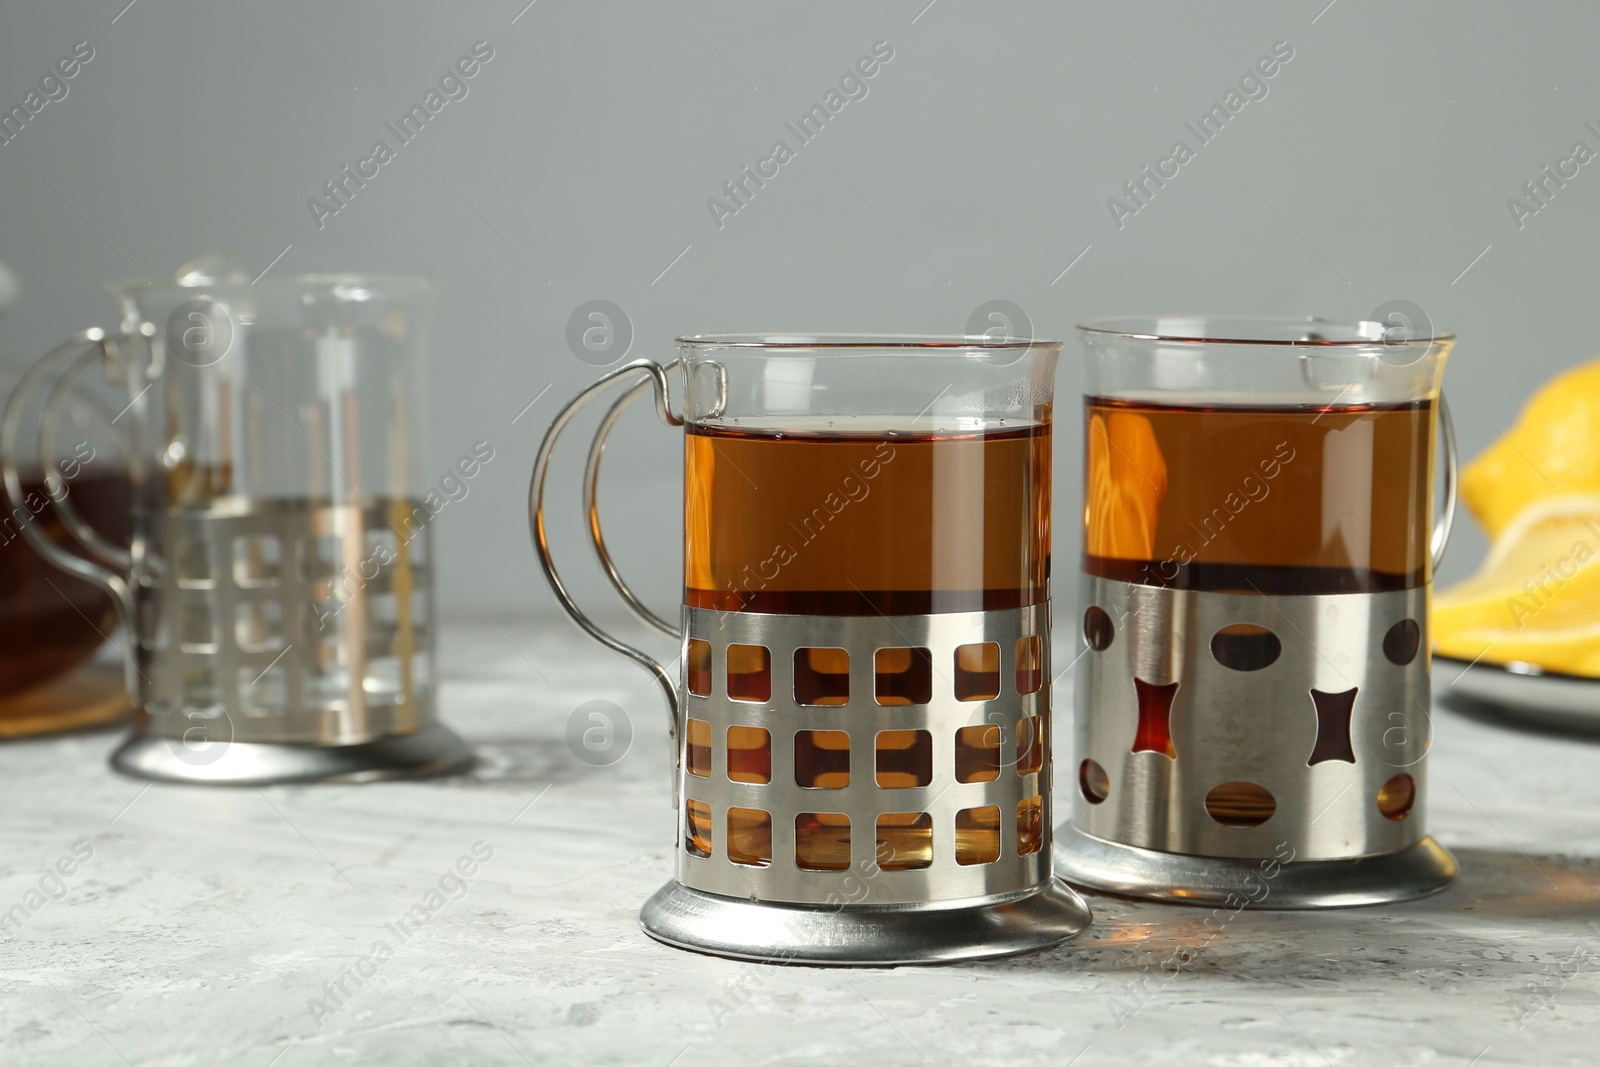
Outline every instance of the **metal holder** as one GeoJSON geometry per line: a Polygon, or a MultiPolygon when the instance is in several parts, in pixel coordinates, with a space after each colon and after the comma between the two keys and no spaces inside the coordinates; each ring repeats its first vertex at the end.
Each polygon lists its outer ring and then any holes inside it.
{"type": "MultiPolygon", "coordinates": [[[[1090,921],[1083,901],[1052,879],[1048,849],[1050,778],[1048,688],[1017,693],[1015,651],[1020,640],[1047,635],[1047,606],[1016,610],[908,616],[823,617],[685,610],[685,727],[679,738],[677,879],[647,902],[640,919],[649,934],[670,944],[744,958],[842,964],[910,963],[970,958],[1045,947],[1075,935],[1090,921]],[[874,696],[876,655],[880,649],[926,650],[932,692],[924,703],[884,706],[874,696]],[[796,700],[795,666],[814,648],[848,657],[848,698],[826,706],[804,705],[796,700]],[[952,678],[958,647],[988,644],[999,650],[999,694],[980,703],[958,699],[952,678]],[[756,702],[729,694],[729,646],[766,650],[768,699],[756,702]],[[731,731],[766,736],[765,755],[735,778],[730,759],[731,731]],[[807,752],[828,761],[830,788],[805,784],[807,752]],[[691,661],[705,666],[708,692],[695,696],[688,677],[691,661]]],[[[1033,670],[1048,678],[1048,664],[1036,661],[1033,670]]]]}
{"type": "Polygon", "coordinates": [[[1050,874],[1048,604],[1016,610],[890,617],[778,615],[683,608],[681,629],[654,617],[628,589],[604,549],[594,494],[607,434],[624,406],[654,383],[659,416],[671,427],[683,421],[669,409],[665,368],[642,359],[603,376],[559,412],[537,455],[530,492],[530,522],[542,567],[560,603],[587,633],[650,670],[667,696],[677,748],[677,876],[645,903],[639,920],[648,935],[677,947],[740,959],[834,965],[929,963],[1010,954],[1054,945],[1084,930],[1092,916],[1080,897],[1050,874]],[[642,374],[606,414],[589,455],[585,492],[591,539],[610,581],[637,616],[683,642],[679,678],[651,657],[602,631],[574,602],[554,567],[545,530],[544,490],[555,441],[577,411],[615,381],[642,374]],[[801,703],[795,692],[796,656],[816,648],[848,656],[846,691],[821,704],[801,703]],[[953,684],[958,646],[991,643],[999,650],[999,692],[980,700],[959,699],[953,684]],[[878,702],[876,656],[881,648],[928,659],[928,693],[878,702]],[[909,776],[879,780],[880,746],[886,739],[914,749],[909,776]],[[729,646],[766,664],[746,689],[729,692],[729,646]],[[731,772],[729,731],[766,736],[752,765],[731,772]],[[1017,642],[1027,638],[1039,683],[1024,694],[1015,683],[1017,642]],[[803,785],[796,767],[812,765],[825,750],[830,777],[803,785]],[[738,850],[729,847],[730,817],[740,829],[738,850]],[[1019,761],[1018,728],[1027,738],[1019,761]]]}
{"type": "MultiPolygon", "coordinates": [[[[1443,889],[1457,876],[1454,860],[1424,832],[1425,756],[1430,726],[1424,588],[1385,593],[1290,596],[1191,592],[1090,578],[1087,592],[1092,636],[1078,679],[1077,770],[1072,819],[1058,836],[1058,869],[1073,883],[1109,892],[1186,903],[1224,904],[1231,893],[1265,908],[1303,908],[1405,900],[1443,889]],[[1270,663],[1250,671],[1231,668],[1219,659],[1218,633],[1242,625],[1259,628],[1258,649],[1280,649],[1270,663]]],[[[1257,663],[1271,652],[1242,650],[1236,662],[1257,663]]]]}
{"type": "Polygon", "coordinates": [[[207,509],[175,509],[155,518],[147,536],[163,550],[158,564],[138,569],[133,588],[137,637],[138,706],[133,733],[111,757],[114,769],[157,781],[226,784],[338,780],[357,781],[447,773],[470,765],[471,753],[456,735],[436,721],[431,673],[433,636],[427,524],[415,522],[416,501],[375,501],[361,507],[294,500],[259,501],[223,498],[207,509]]]}
{"type": "MultiPolygon", "coordinates": [[[[1426,758],[1431,727],[1427,608],[1432,585],[1396,591],[1321,595],[1260,595],[1170,589],[1084,576],[1083,663],[1077,674],[1076,763],[1072,817],[1057,835],[1057,868],[1071,882],[1094,890],[1180,903],[1293,910],[1411,900],[1447,888],[1459,873],[1452,855],[1425,833],[1426,758]]],[[[1454,505],[1455,450],[1447,413],[1441,411],[1446,445],[1446,504],[1432,541],[1435,567],[1447,542],[1454,505]]]]}

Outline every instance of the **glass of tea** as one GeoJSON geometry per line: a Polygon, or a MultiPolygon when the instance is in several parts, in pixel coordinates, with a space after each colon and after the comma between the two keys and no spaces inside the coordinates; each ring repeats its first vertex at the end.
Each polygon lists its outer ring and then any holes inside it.
{"type": "Polygon", "coordinates": [[[1088,909],[1051,874],[1049,604],[1051,413],[1059,342],[1016,339],[772,335],[684,337],[669,366],[641,359],[601,377],[558,414],[538,454],[529,497],[534,540],[547,576],[564,609],[591,635],[652,671],[667,696],[677,748],[676,878],[648,901],[640,917],[647,933],[669,944],[734,957],[839,964],[926,962],[1010,953],[1064,941],[1087,925],[1088,909]],[[595,495],[606,436],[626,403],[652,388],[662,420],[685,431],[683,598],[676,624],[649,612],[628,589],[604,546],[595,495]],[[543,493],[555,441],[580,408],[612,386],[627,384],[591,444],[585,498],[590,534],[612,584],[639,616],[680,643],[676,672],[602,630],[574,603],[550,558],[543,493]]]}
{"type": "Polygon", "coordinates": [[[1058,863],[1071,881],[1103,890],[1192,903],[1306,908],[1404,899],[1441,889],[1456,877],[1454,860],[1426,833],[1423,802],[1430,723],[1427,612],[1433,570],[1448,534],[1455,460],[1440,383],[1454,337],[1378,322],[1164,316],[1092,321],[1079,327],[1086,355],[1083,592],[1077,615],[1084,645],[1076,681],[1075,805],[1057,838],[1058,863]],[[1436,427],[1445,427],[1447,507],[1434,523],[1436,427]]]}
{"type": "Polygon", "coordinates": [[[222,784],[364,779],[445,772],[470,763],[470,752],[436,717],[433,674],[432,519],[443,505],[426,451],[426,355],[431,286],[420,278],[323,274],[250,279],[192,273],[176,283],[134,283],[112,287],[121,322],[116,332],[86,329],[50,353],[21,378],[0,422],[0,463],[10,508],[33,506],[21,435],[25,414],[42,406],[40,455],[46,471],[57,470],[56,407],[80,375],[100,371],[118,394],[107,415],[127,437],[127,480],[118,497],[131,532],[125,547],[109,544],[78,518],[105,510],[106,491],[90,480],[55,477],[45,490],[57,522],[28,522],[19,532],[45,561],[107,593],[122,623],[126,689],[134,707],[134,730],[111,758],[116,770],[152,780],[222,784]]]}

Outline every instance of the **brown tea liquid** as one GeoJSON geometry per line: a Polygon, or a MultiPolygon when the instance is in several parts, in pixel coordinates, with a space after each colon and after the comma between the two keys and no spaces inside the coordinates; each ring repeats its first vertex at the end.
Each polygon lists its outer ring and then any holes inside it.
{"type": "Polygon", "coordinates": [[[685,438],[685,603],[693,608],[787,614],[918,614],[1010,608],[1041,603],[1048,597],[1051,439],[1048,423],[994,431],[942,434],[809,432],[690,426],[685,438]]]}
{"type": "MultiPolygon", "coordinates": [[[[77,544],[50,502],[42,476],[36,471],[22,477],[23,506],[18,510],[0,509],[0,734],[9,736],[69,725],[82,725],[84,713],[102,705],[114,714],[123,705],[121,672],[113,671],[47,689],[45,684],[62,677],[86,661],[117,628],[117,614],[110,595],[92,583],[62,571],[39,555],[25,540],[20,528],[30,523],[52,541],[70,551],[77,544]]],[[[65,483],[73,506],[96,531],[114,543],[127,544],[129,534],[129,485],[125,475],[116,472],[92,473],[87,469],[65,483]]]]}
{"type": "Polygon", "coordinates": [[[1280,407],[1170,406],[1088,397],[1085,412],[1087,424],[1084,570],[1092,575],[1148,585],[1212,591],[1308,594],[1380,591],[1415,587],[1430,580],[1433,401],[1367,406],[1290,406],[1280,407]]]}
{"type": "MultiPolygon", "coordinates": [[[[1014,608],[1046,601],[1049,575],[1051,439],[1048,423],[990,431],[940,434],[813,432],[691,426],[686,436],[685,604],[713,610],[822,615],[917,614],[1014,608]]],[[[772,767],[768,732],[740,728],[741,736],[728,738],[730,775],[793,775],[799,786],[836,789],[863,775],[886,788],[926,785],[932,773],[931,736],[917,729],[879,733],[874,766],[851,765],[848,733],[805,729],[795,735],[795,767],[772,767]]],[[[900,813],[862,824],[830,811],[823,792],[817,810],[797,817],[795,861],[807,869],[842,870],[849,866],[852,836],[866,835],[885,869],[919,869],[932,861],[932,818],[926,813],[900,813]]],[[[986,646],[974,646],[966,659],[934,668],[925,649],[878,650],[873,667],[876,692],[865,697],[884,705],[925,703],[934,678],[952,679],[958,693],[999,692],[999,661],[986,646]]],[[[843,649],[801,649],[794,664],[795,700],[807,705],[836,706],[864,695],[849,693],[849,664],[843,649]]],[[[690,649],[690,690],[709,685],[709,669],[727,670],[728,692],[737,699],[764,700],[772,696],[766,649],[733,645],[725,663],[701,667],[690,649]]],[[[726,832],[729,854],[746,863],[771,862],[771,823],[766,812],[732,809],[725,827],[710,827],[708,810],[690,812],[691,837],[726,832]]],[[[1003,817],[998,807],[964,810],[955,829],[958,863],[988,862],[998,856],[1003,817]]],[[[999,728],[978,725],[964,732],[959,747],[974,769],[963,780],[984,781],[999,775],[999,728]]],[[[710,735],[690,720],[689,773],[709,768],[710,735]]]]}

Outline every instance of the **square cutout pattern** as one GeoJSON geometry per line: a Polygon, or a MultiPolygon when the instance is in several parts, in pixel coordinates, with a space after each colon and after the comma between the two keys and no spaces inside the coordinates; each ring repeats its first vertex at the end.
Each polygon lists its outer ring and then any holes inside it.
{"type": "Polygon", "coordinates": [[[392,634],[398,629],[400,620],[399,599],[395,593],[383,591],[367,591],[366,596],[367,621],[372,629],[386,631],[392,634]]]}
{"type": "Polygon", "coordinates": [[[795,862],[802,870],[837,871],[848,869],[851,855],[851,826],[848,816],[842,813],[820,812],[804,812],[795,817],[795,862]]]}
{"type": "Polygon", "coordinates": [[[711,773],[711,727],[708,721],[690,718],[686,725],[685,769],[688,774],[703,778],[709,778],[711,773]]]}
{"type": "Polygon", "coordinates": [[[235,584],[246,587],[274,586],[280,580],[282,561],[282,543],[278,537],[269,535],[236,536],[233,546],[233,563],[235,584]]]}
{"type": "Polygon", "coordinates": [[[283,613],[282,602],[275,600],[237,602],[235,608],[236,615],[235,640],[240,649],[247,651],[261,651],[281,648],[284,642],[283,613]]]}
{"type": "Polygon", "coordinates": [[[809,706],[842,706],[849,701],[849,654],[843,648],[801,648],[796,650],[794,658],[794,699],[797,704],[809,706]]]}
{"type": "Polygon", "coordinates": [[[305,635],[308,641],[319,644],[338,644],[343,642],[345,633],[344,618],[344,606],[338,602],[324,603],[312,602],[305,605],[303,625],[305,635]]]}
{"type": "MultiPolygon", "coordinates": [[[[933,862],[933,827],[930,813],[913,811],[881,813],[875,819],[875,860],[880,871],[926,870],[933,862]]],[[[851,825],[848,815],[834,812],[803,812],[795,820],[795,865],[804,870],[841,871],[850,867],[851,825]]],[[[764,868],[772,864],[772,818],[767,810],[732,806],[725,811],[725,848],[730,863],[764,868]]],[[[964,867],[997,862],[1001,854],[1002,819],[1000,807],[991,805],[961,809],[955,817],[956,862],[964,867]]],[[[1016,855],[1023,856],[1041,853],[1047,842],[1042,796],[1036,795],[1021,800],[1015,808],[1016,855]]],[[[684,846],[691,855],[706,859],[713,851],[712,814],[708,803],[691,799],[685,801],[684,846]]]]}
{"type": "Polygon", "coordinates": [[[909,788],[927,786],[932,781],[932,736],[927,730],[891,730],[879,732],[876,736],[876,784],[883,788],[909,788]]]}
{"type": "Polygon", "coordinates": [[[1025,695],[1040,691],[1043,684],[1043,658],[1042,641],[1040,635],[1031,635],[1020,638],[1017,642],[1016,649],[1015,685],[1017,693],[1025,695]]]}
{"type": "Polygon", "coordinates": [[[727,648],[727,694],[730,699],[742,702],[767,703],[771,696],[771,675],[770,652],[764,645],[729,644],[727,648]]]}
{"type": "Polygon", "coordinates": [[[195,600],[182,603],[180,610],[179,644],[185,651],[202,652],[216,652],[218,637],[216,629],[216,622],[211,603],[205,600],[195,600]]]}
{"type": "Polygon", "coordinates": [[[363,557],[364,565],[370,568],[373,564],[384,566],[398,558],[399,544],[392,528],[369,528],[366,532],[366,542],[363,557]],[[372,564],[366,564],[365,560],[371,560],[372,564]]]}
{"type": "Polygon", "coordinates": [[[954,691],[957,699],[962,701],[992,700],[1000,695],[1000,651],[998,643],[986,642],[958,646],[954,655],[954,691]]]}
{"type": "Polygon", "coordinates": [[[903,648],[884,648],[876,651],[874,659],[875,685],[875,700],[881,706],[900,706],[926,704],[932,699],[932,656],[928,648],[907,647],[903,648]]]}
{"type": "MultiPolygon", "coordinates": [[[[933,699],[934,675],[931,651],[921,647],[879,648],[874,655],[874,698],[880,706],[926,705],[933,699]]],[[[800,706],[845,706],[850,700],[850,657],[847,649],[823,646],[795,649],[792,674],[793,701],[800,706]]],[[[957,646],[953,658],[952,695],[961,702],[996,700],[1002,693],[1002,652],[997,642],[979,642],[957,646]]],[[[727,697],[744,703],[769,703],[772,696],[771,652],[763,645],[729,644],[726,648],[727,697]]],[[[1021,696],[1038,692],[1044,687],[1043,644],[1040,635],[1028,635],[1016,641],[1014,656],[1015,692],[1021,696]]],[[[684,685],[691,696],[711,695],[714,650],[709,640],[688,638],[684,654],[684,685]]],[[[315,542],[338,540],[324,537],[315,542]]]]}
{"type": "Polygon", "coordinates": [[[806,730],[796,732],[794,742],[796,783],[802,787],[822,789],[843,789],[850,784],[850,735],[844,731],[828,730],[806,730]]]}
{"type": "Polygon", "coordinates": [[[999,778],[1001,733],[999,726],[992,724],[979,724],[958,729],[955,736],[955,776],[959,783],[972,783],[993,781],[999,778]]]}
{"type": "Polygon", "coordinates": [[[771,767],[772,757],[770,733],[765,728],[745,726],[730,726],[727,731],[727,773],[731,781],[753,784],[768,784],[771,780],[771,767]]]}
{"type": "Polygon", "coordinates": [[[239,703],[245,715],[253,717],[262,717],[282,712],[287,700],[286,674],[280,661],[262,668],[251,666],[238,669],[239,703]]]}
{"type": "Polygon", "coordinates": [[[222,705],[221,677],[216,670],[208,666],[187,665],[183,668],[182,691],[184,704],[205,705],[222,705]]]}
{"type": "Polygon", "coordinates": [[[692,799],[685,802],[684,844],[686,851],[691,855],[703,858],[711,856],[712,846],[712,832],[710,807],[706,803],[692,799]]]}
{"type": "Polygon", "coordinates": [[[161,602],[157,597],[148,595],[142,591],[136,599],[136,613],[138,621],[139,644],[149,650],[161,650],[167,647],[168,640],[166,618],[161,602]]]}
{"type": "Polygon", "coordinates": [[[738,807],[730,807],[727,812],[727,854],[730,861],[741,865],[762,867],[769,866],[772,858],[771,837],[771,817],[768,811],[738,807]]]}
{"type": "Polygon", "coordinates": [[[1037,773],[1042,769],[1045,747],[1048,742],[1045,717],[1040,716],[1026,716],[1018,721],[1017,732],[1017,772],[1024,775],[1037,773]]]}
{"type": "Polygon", "coordinates": [[[1028,855],[1041,851],[1044,843],[1044,829],[1042,797],[1036,795],[1022,799],[1017,808],[1017,838],[1019,855],[1028,855]]]}
{"type": "Polygon", "coordinates": [[[341,538],[334,535],[301,538],[301,575],[308,580],[328,579],[338,573],[341,557],[341,538]]]}
{"type": "Polygon", "coordinates": [[[691,638],[688,642],[685,656],[686,684],[689,692],[696,696],[709,696],[711,692],[712,678],[712,648],[708,641],[691,638]]]}
{"type": "Polygon", "coordinates": [[[1000,810],[997,805],[961,809],[956,816],[956,862],[961,865],[975,865],[993,862],[1000,857],[1000,810]]]}
{"type": "MultiPolygon", "coordinates": [[[[370,706],[400,708],[431,687],[430,650],[425,623],[432,605],[426,589],[414,587],[408,571],[396,587],[388,571],[373,576],[373,562],[354,575],[342,568],[343,552],[357,542],[346,536],[308,534],[330,528],[324,520],[288,525],[230,521],[172,539],[164,557],[165,573],[140,577],[136,608],[137,642],[144,650],[177,653],[184,663],[171,695],[150,694],[148,700],[180,710],[191,705],[254,719],[282,716],[291,707],[315,713],[364,698],[370,706]],[[320,574],[309,591],[296,586],[299,577],[320,574]],[[189,665],[207,661],[216,665],[198,672],[189,665]]],[[[394,541],[389,531],[378,531],[381,540],[394,541]]]]}
{"type": "Polygon", "coordinates": [[[886,813],[878,816],[876,822],[876,857],[879,868],[886,871],[925,869],[932,864],[932,817],[926,812],[886,813]]]}
{"type": "MultiPolygon", "coordinates": [[[[875,736],[875,786],[885,789],[925,787],[934,780],[933,739],[929,730],[880,730],[875,736]]],[[[932,814],[913,811],[880,813],[874,825],[876,865],[883,871],[927,869],[933,862],[932,814]]],[[[925,647],[877,649],[874,659],[874,697],[880,706],[928,704],[933,696],[932,655],[925,647]]],[[[840,730],[800,730],[794,734],[794,769],[797,785],[812,789],[845,789],[850,783],[850,733],[840,730]]],[[[794,860],[799,869],[842,872],[850,867],[851,822],[844,812],[802,812],[795,817],[794,860]]],[[[842,648],[818,647],[795,650],[792,693],[798,706],[834,707],[849,704],[849,653],[842,648]]],[[[982,642],[959,646],[954,655],[953,695],[960,701],[995,700],[1001,692],[1002,658],[998,643],[982,642]]],[[[1003,729],[992,722],[960,728],[955,734],[954,771],[958,783],[983,783],[1000,778],[1003,729]]],[[[1001,856],[1002,814],[997,805],[962,808],[955,816],[955,859],[962,867],[997,862],[1001,856]]],[[[728,860],[744,866],[766,867],[772,864],[772,815],[763,809],[728,807],[724,817],[728,860]]],[[[730,781],[759,785],[771,783],[773,745],[768,728],[733,724],[726,731],[726,774],[730,781]]],[[[769,703],[772,683],[770,652],[765,646],[727,645],[727,696],[748,703],[769,703]]],[[[1048,835],[1041,795],[1020,800],[1015,809],[1016,854],[1029,856],[1044,850],[1048,835]]],[[[1017,721],[1017,773],[1027,775],[1041,772],[1048,738],[1046,716],[1028,715],[1017,721]]],[[[1015,649],[1015,684],[1018,694],[1038,693],[1044,686],[1042,637],[1032,634],[1017,641],[1015,649]]],[[[685,799],[684,846],[691,855],[708,858],[713,852],[712,811],[707,802],[685,799]]],[[[690,695],[710,696],[714,649],[709,641],[691,638],[685,646],[685,681],[690,695]]],[[[712,731],[709,721],[689,718],[686,727],[686,772],[707,779],[712,774],[712,731]]],[[[240,641],[272,631],[272,621],[255,617],[240,605],[240,641]]],[[[251,565],[252,574],[270,573],[269,561],[251,565]]]]}
{"type": "Polygon", "coordinates": [[[186,540],[178,541],[173,552],[177,583],[181,587],[209,587],[214,584],[215,574],[210,542],[203,540],[186,540]]]}

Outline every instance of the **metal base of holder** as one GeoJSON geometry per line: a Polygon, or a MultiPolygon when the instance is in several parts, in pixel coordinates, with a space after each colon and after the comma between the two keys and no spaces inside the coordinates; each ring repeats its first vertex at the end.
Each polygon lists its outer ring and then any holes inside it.
{"type": "Polygon", "coordinates": [[[320,782],[357,782],[446,775],[466,770],[475,758],[464,742],[445,725],[436,723],[414,733],[390,736],[366,743],[346,745],[318,745],[252,742],[217,743],[209,749],[188,751],[180,739],[136,733],[125,740],[109,759],[113,769],[132,777],[166,783],[224,785],[256,785],[320,782]]]}
{"type": "Polygon", "coordinates": [[[644,904],[639,921],[645,932],[657,940],[679,948],[742,960],[836,966],[883,966],[940,963],[1016,954],[1051,947],[1075,936],[1091,923],[1091,911],[1079,895],[1056,878],[1025,894],[977,903],[825,906],[752,901],[705,893],[670,881],[644,904]]]}
{"type": "Polygon", "coordinates": [[[1105,841],[1064,824],[1056,829],[1054,858],[1057,874],[1077,887],[1097,892],[1180,904],[1235,907],[1241,897],[1256,910],[1295,910],[1372,905],[1413,900],[1439,892],[1455,882],[1459,869],[1453,856],[1429,836],[1401,851],[1352,859],[1300,861],[1281,864],[1271,878],[1263,872],[1262,861],[1206,857],[1162,852],[1105,841]]]}

